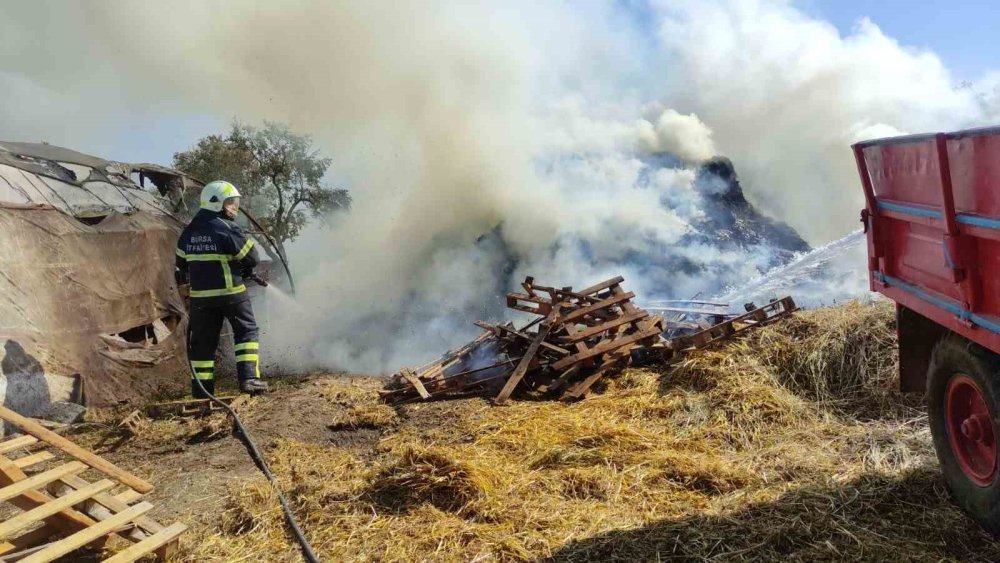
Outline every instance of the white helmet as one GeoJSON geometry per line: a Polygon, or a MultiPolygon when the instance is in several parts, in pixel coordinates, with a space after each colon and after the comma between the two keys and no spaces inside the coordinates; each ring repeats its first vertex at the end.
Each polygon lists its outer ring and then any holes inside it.
{"type": "Polygon", "coordinates": [[[211,211],[218,212],[222,211],[224,201],[229,198],[241,197],[234,185],[226,181],[217,180],[205,185],[201,193],[200,200],[200,207],[211,211]]]}

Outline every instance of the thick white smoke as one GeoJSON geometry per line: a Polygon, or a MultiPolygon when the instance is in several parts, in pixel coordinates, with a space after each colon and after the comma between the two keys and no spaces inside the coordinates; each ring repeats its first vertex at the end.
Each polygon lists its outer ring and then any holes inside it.
{"type": "MultiPolygon", "coordinates": [[[[988,81],[972,89],[954,89],[947,71],[933,54],[904,48],[863,19],[847,38],[782,1],[532,2],[223,2],[218,0],[159,3],[20,3],[0,8],[0,84],[13,102],[0,108],[0,134],[7,139],[45,139],[117,158],[104,148],[141,133],[137,117],[208,115],[211,119],[280,120],[313,135],[334,162],[330,181],[351,189],[356,205],[350,213],[332,218],[330,228],[312,228],[291,250],[300,288],[294,303],[273,303],[266,343],[286,367],[319,366],[382,372],[435,354],[470,334],[472,317],[496,315],[507,283],[529,273],[550,284],[586,284],[621,273],[643,297],[687,297],[710,286],[753,277],[773,258],[770,248],[726,249],[689,236],[706,216],[704,201],[695,184],[697,163],[718,153],[732,157],[751,201],[797,228],[815,245],[853,230],[861,201],[848,144],[866,136],[973,125],[991,119],[996,96],[981,96],[988,81]]],[[[186,147],[171,140],[161,158],[186,147]]]]}
{"type": "Polygon", "coordinates": [[[664,152],[676,155],[683,159],[691,161],[702,161],[717,155],[712,138],[712,130],[708,127],[695,115],[683,115],[672,109],[666,109],[654,122],[639,120],[639,147],[650,154],[664,152]]]}
{"type": "Polygon", "coordinates": [[[819,244],[845,234],[863,204],[849,145],[862,139],[975,126],[995,120],[1000,106],[996,103],[995,80],[986,79],[974,88],[958,88],[939,58],[930,52],[901,45],[868,19],[860,18],[851,34],[843,37],[831,24],[808,17],[784,0],[664,0],[656,2],[659,20],[658,37],[668,57],[668,69],[680,79],[671,81],[666,99],[681,112],[693,111],[712,128],[719,151],[734,159],[749,187],[751,199],[790,223],[812,243],[819,244]]]}

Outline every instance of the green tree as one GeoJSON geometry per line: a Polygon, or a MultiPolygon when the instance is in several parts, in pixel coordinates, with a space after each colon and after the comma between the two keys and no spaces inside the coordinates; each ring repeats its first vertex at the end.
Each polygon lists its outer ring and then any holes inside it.
{"type": "Polygon", "coordinates": [[[350,209],[351,199],[348,190],[329,187],[323,179],[331,163],[331,159],[322,157],[309,136],[293,133],[287,125],[267,122],[260,128],[235,122],[226,136],[210,135],[199,140],[192,149],[174,154],[174,167],[206,182],[222,178],[235,184],[243,196],[241,204],[252,213],[276,242],[279,250],[283,256],[285,243],[295,240],[310,218],[322,218],[333,211],[350,209]]]}

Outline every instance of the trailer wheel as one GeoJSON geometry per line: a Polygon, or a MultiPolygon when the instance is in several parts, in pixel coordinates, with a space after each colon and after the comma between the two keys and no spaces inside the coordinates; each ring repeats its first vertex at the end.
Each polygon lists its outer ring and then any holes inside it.
{"type": "Polygon", "coordinates": [[[1000,486],[998,454],[1000,450],[1000,431],[996,414],[1000,408],[1000,362],[995,354],[958,336],[950,336],[941,340],[934,348],[928,374],[928,409],[933,441],[946,482],[956,501],[968,514],[993,534],[1000,534],[1000,486]]]}

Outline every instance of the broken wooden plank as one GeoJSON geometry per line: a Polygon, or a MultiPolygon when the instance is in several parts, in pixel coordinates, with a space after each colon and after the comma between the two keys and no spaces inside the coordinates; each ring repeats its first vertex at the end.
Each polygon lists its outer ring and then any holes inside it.
{"type": "MultiPolygon", "coordinates": [[[[460,390],[466,387],[477,384],[486,379],[482,379],[466,382],[460,380],[469,375],[505,366],[509,366],[513,369],[514,363],[520,360],[520,357],[498,361],[492,364],[452,374],[435,381],[435,383],[459,379],[460,381],[453,386],[450,382],[447,391],[453,391],[460,390]]],[[[409,387],[401,387],[399,388],[378,390],[383,397],[396,394],[405,393],[413,389],[409,387]]],[[[487,379],[492,379],[495,377],[491,377],[487,379]]]]}
{"type": "Polygon", "coordinates": [[[523,294],[515,293],[511,293],[506,296],[506,304],[508,308],[514,309],[543,316],[547,316],[551,312],[552,302],[540,298],[536,298],[523,294]],[[520,302],[525,301],[529,303],[535,303],[535,306],[525,305],[520,302]]]}
{"type": "Polygon", "coordinates": [[[665,345],[670,349],[682,352],[704,348],[718,342],[732,338],[748,330],[762,326],[788,316],[797,309],[793,300],[788,296],[718,324],[709,326],[698,332],[668,340],[665,345]]]}
{"type": "Polygon", "coordinates": [[[534,282],[534,278],[530,276],[527,276],[524,282],[521,283],[521,285],[525,290],[528,295],[534,296],[534,288],[533,284],[534,282]]]}
{"type": "Polygon", "coordinates": [[[582,398],[597,381],[609,373],[624,366],[624,362],[627,358],[627,355],[621,354],[613,354],[592,373],[584,379],[571,387],[564,392],[561,398],[562,400],[582,398]]]}
{"type": "Polygon", "coordinates": [[[0,407],[0,418],[12,424],[21,430],[59,449],[65,453],[95,469],[140,492],[145,493],[151,492],[154,488],[151,484],[121,469],[97,455],[81,447],[67,439],[45,428],[33,421],[5,407],[0,407]]]}
{"type": "MultiPolygon", "coordinates": [[[[526,373],[532,360],[537,353],[542,343],[549,333],[551,325],[544,322],[539,328],[537,333],[515,369],[496,398],[494,403],[501,405],[505,403],[526,373]]],[[[555,314],[550,314],[551,318],[555,314]]]]}
{"type": "MultiPolygon", "coordinates": [[[[635,304],[631,302],[631,298],[620,305],[622,309],[626,314],[631,314],[636,312],[640,310],[635,304]]],[[[624,290],[617,284],[610,288],[611,295],[620,297],[625,294],[624,290]]]]}
{"type": "Polygon", "coordinates": [[[559,288],[535,285],[531,287],[535,290],[546,292],[550,294],[552,302],[565,301],[570,302],[574,299],[588,304],[600,300],[600,298],[592,294],[588,295],[583,293],[573,291],[571,287],[567,287],[559,288]]]}
{"type": "MultiPolygon", "coordinates": [[[[531,342],[533,337],[511,328],[503,325],[496,325],[496,329],[500,332],[510,335],[528,342],[529,344],[531,342]]],[[[562,355],[571,355],[570,351],[559,346],[543,341],[542,343],[542,347],[562,355]]]]}
{"type": "Polygon", "coordinates": [[[558,320],[561,323],[569,323],[586,316],[615,305],[626,302],[635,297],[631,291],[620,295],[615,295],[586,307],[574,310],[558,320]]]}
{"type": "Polygon", "coordinates": [[[517,293],[513,292],[507,294],[508,300],[513,299],[517,301],[524,301],[544,306],[551,307],[553,300],[544,297],[531,294],[517,293]]]}
{"type": "Polygon", "coordinates": [[[471,341],[456,349],[450,350],[439,359],[428,363],[418,369],[414,370],[417,373],[436,365],[439,365],[448,361],[468,354],[477,346],[490,337],[490,333],[484,332],[471,341]]]}
{"type": "Polygon", "coordinates": [[[146,539],[127,548],[121,551],[115,555],[105,560],[104,563],[126,563],[134,561],[156,550],[161,548],[174,541],[189,528],[181,523],[174,523],[146,539]]]}
{"type": "Polygon", "coordinates": [[[762,326],[765,322],[791,314],[795,309],[794,303],[787,297],[781,300],[771,303],[719,324],[711,326],[704,330],[689,336],[692,343],[695,347],[701,348],[722,340],[728,339],[751,328],[762,326]],[[737,327],[737,323],[744,326],[737,327]]]}
{"type": "Polygon", "coordinates": [[[494,325],[481,320],[477,320],[473,322],[477,326],[487,331],[490,331],[494,336],[499,336],[499,325],[494,325]]]}
{"type": "Polygon", "coordinates": [[[568,383],[569,380],[578,373],[581,368],[582,364],[578,363],[564,370],[552,383],[547,386],[547,388],[542,390],[544,392],[553,392],[557,391],[568,383]]]}
{"type": "Polygon", "coordinates": [[[622,316],[618,318],[599,325],[575,332],[571,332],[567,338],[568,342],[575,342],[586,339],[622,325],[631,323],[640,320],[649,316],[647,311],[640,310],[631,314],[622,316]]]}
{"type": "Polygon", "coordinates": [[[399,373],[403,378],[407,380],[424,400],[430,399],[431,395],[426,389],[418,377],[411,373],[409,369],[403,368],[399,373]]]}
{"type": "Polygon", "coordinates": [[[651,328],[634,334],[603,342],[584,352],[576,354],[562,359],[552,364],[553,369],[560,370],[565,368],[575,363],[586,360],[617,349],[660,334],[659,326],[651,328]]]}
{"type": "Polygon", "coordinates": [[[50,544],[44,549],[21,560],[22,563],[47,563],[72,552],[130,522],[135,518],[144,514],[154,507],[148,502],[142,502],[105,520],[94,524],[67,537],[50,544]]]}
{"type": "Polygon", "coordinates": [[[577,293],[588,295],[594,294],[618,284],[624,282],[624,278],[621,276],[616,276],[616,277],[586,288],[577,291],[577,293]]]}
{"type": "Polygon", "coordinates": [[[645,331],[648,327],[652,332],[652,328],[656,330],[656,335],[650,337],[648,343],[640,341],[639,344],[645,346],[652,345],[663,340],[662,335],[665,329],[666,321],[661,315],[651,315],[638,322],[639,329],[645,331]]]}

